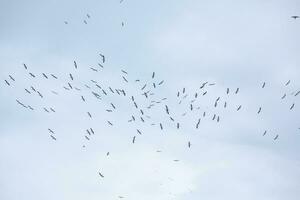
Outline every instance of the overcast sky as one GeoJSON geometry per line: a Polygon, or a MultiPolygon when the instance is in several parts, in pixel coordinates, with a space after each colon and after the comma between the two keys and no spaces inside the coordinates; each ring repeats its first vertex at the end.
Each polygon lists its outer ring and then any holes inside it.
{"type": "Polygon", "coordinates": [[[284,199],[297,200],[300,196],[300,95],[294,96],[300,89],[300,19],[292,20],[291,15],[300,15],[300,0],[245,1],[237,0],[153,0],[149,1],[125,0],[121,3],[117,0],[29,0],[25,1],[9,0],[0,0],[0,123],[0,200],[62,200],[69,199],[76,200],[117,199],[121,196],[131,200],[163,200],[172,199],[181,200],[216,199],[233,200],[247,199],[275,200],[284,199]],[[140,91],[144,83],[152,84],[151,75],[154,70],[156,83],[165,80],[162,85],[152,90],[156,101],[166,97],[166,101],[157,105],[148,114],[152,117],[146,122],[127,123],[132,115],[139,116],[130,98],[133,94],[140,106],[148,106],[140,91]],[[93,85],[91,79],[95,80],[104,88],[124,88],[128,93],[126,97],[119,97],[115,93],[98,101],[83,84],[93,85]],[[169,105],[171,113],[181,125],[179,131],[166,117],[164,104],[169,105]],[[176,95],[184,86],[189,97],[180,105],[176,95]],[[74,76],[73,85],[79,87],[81,91],[62,89],[70,83],[69,72],[74,76]],[[44,98],[40,98],[34,92],[27,94],[24,88],[30,89],[32,85],[44,94],[44,98]],[[195,110],[189,111],[189,102],[196,92],[201,96],[194,103],[195,110]],[[92,127],[96,132],[89,141],[84,138],[87,129],[92,127]],[[16,99],[34,107],[33,112],[17,104],[16,99]],[[129,83],[123,82],[121,70],[127,70],[129,83]],[[100,53],[106,56],[103,70],[96,64],[101,62],[100,53]],[[118,109],[111,113],[106,112],[112,101],[118,109]],[[207,81],[216,84],[200,90],[201,84],[207,81]],[[55,131],[56,142],[51,139],[48,128],[55,131]],[[56,109],[55,113],[45,113],[43,107],[56,109]],[[217,97],[221,97],[220,104],[214,109],[214,102],[217,97]],[[213,114],[220,115],[220,122],[212,121],[213,114]],[[194,128],[199,117],[201,121],[199,130],[194,128]],[[58,80],[49,77],[51,73],[58,76],[58,80]],[[164,124],[163,132],[158,126],[160,122],[164,124]],[[93,72],[89,67],[97,68],[100,72],[93,72]],[[91,112],[94,119],[89,119],[87,112],[91,112]],[[78,69],[74,68],[73,60],[77,61],[78,69]],[[81,101],[81,95],[86,96],[86,102],[81,101]],[[136,129],[142,130],[143,135],[138,135],[136,129]],[[48,74],[49,79],[43,78],[42,73],[48,74]],[[226,100],[228,104],[226,109],[222,106],[226,100]],[[36,78],[30,77],[29,72],[35,74],[36,78]],[[12,85],[6,85],[4,80],[8,80],[12,85]],[[203,91],[208,91],[207,96],[202,96],[203,91]],[[259,107],[263,107],[261,113],[257,114],[259,107]],[[28,66],[28,70],[24,70],[23,63],[28,66]],[[226,88],[230,88],[230,94],[226,94],[226,88]],[[242,105],[241,111],[237,111],[238,105],[242,105]],[[15,81],[10,80],[9,75],[14,77],[15,81]],[[192,148],[187,148],[190,140],[192,148]],[[238,87],[239,93],[233,94],[238,87]],[[287,98],[280,99],[285,93],[287,98]],[[114,126],[107,124],[108,119],[114,126]],[[132,144],[134,135],[137,140],[132,144]],[[263,81],[267,85],[262,89],[263,81]],[[204,110],[208,116],[203,117],[204,110]],[[98,171],[105,177],[100,177],[98,171]],[[139,78],[141,83],[135,82],[139,78]]]}

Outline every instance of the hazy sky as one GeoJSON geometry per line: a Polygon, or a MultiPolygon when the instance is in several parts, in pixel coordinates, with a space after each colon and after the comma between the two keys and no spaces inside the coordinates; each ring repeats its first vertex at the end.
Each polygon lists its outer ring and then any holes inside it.
{"type": "Polygon", "coordinates": [[[213,0],[163,0],[140,1],[136,0],[91,0],[81,1],[59,0],[29,1],[0,0],[0,112],[0,199],[7,200],[76,200],[117,199],[121,196],[133,200],[161,200],[172,199],[181,200],[216,199],[233,200],[247,199],[275,200],[284,199],[297,200],[300,196],[300,96],[294,96],[300,89],[300,19],[294,20],[290,15],[300,15],[300,1],[284,0],[263,1],[213,0]],[[140,90],[142,83],[135,83],[135,78],[152,85],[151,75],[154,70],[157,82],[164,80],[163,85],[154,90],[156,100],[164,97],[168,98],[162,105],[158,105],[150,113],[155,126],[127,122],[136,111],[129,97],[134,94],[140,106],[147,106],[140,90]],[[128,93],[126,97],[118,97],[114,94],[97,101],[83,84],[93,85],[91,78],[108,90],[108,86],[125,88],[128,93]],[[185,86],[189,101],[197,90],[201,96],[195,105],[199,110],[189,111],[188,100],[180,105],[176,95],[185,86]],[[165,117],[164,104],[169,104],[170,111],[181,124],[180,130],[165,117]],[[43,100],[35,94],[27,94],[24,89],[33,85],[44,94],[43,100]],[[74,75],[73,83],[83,91],[62,89],[70,82],[69,73],[74,75]],[[217,84],[208,88],[205,98],[199,88],[204,81],[217,84]],[[101,61],[100,52],[106,56],[104,67],[98,73],[91,71],[90,67],[98,68],[101,61]],[[85,138],[86,130],[91,127],[96,131],[89,142],[85,138]],[[17,104],[16,99],[34,107],[34,112],[17,104]],[[58,75],[59,79],[44,79],[41,73],[58,75]],[[55,107],[56,113],[45,113],[42,107],[55,107]],[[129,83],[125,83],[122,78],[122,69],[127,71],[129,83]],[[117,106],[116,112],[106,112],[112,102],[117,106]],[[48,128],[55,130],[56,142],[50,138],[48,128]],[[220,96],[222,104],[214,109],[214,100],[220,96]],[[211,120],[213,113],[220,115],[220,123],[211,120]],[[194,128],[198,118],[202,120],[199,130],[194,128]],[[164,123],[164,131],[159,130],[159,122],[164,123]],[[76,71],[73,64],[74,59],[79,66],[76,71]],[[93,113],[93,120],[89,119],[87,112],[93,113]],[[5,84],[4,79],[11,82],[10,88],[5,84]],[[86,104],[81,99],[81,94],[87,98],[86,104]],[[224,100],[228,102],[228,108],[223,108],[224,100]],[[114,127],[109,126],[107,120],[113,121],[114,127]],[[31,78],[28,72],[36,74],[36,78],[31,78]],[[233,92],[239,87],[240,91],[236,96],[233,92]],[[136,143],[132,144],[132,137],[136,135],[136,143]],[[142,135],[137,135],[136,128],[142,131],[142,135]],[[262,113],[257,114],[258,107],[262,107],[262,113]],[[266,82],[266,87],[261,89],[262,82],[266,82]],[[240,104],[242,108],[239,112],[235,111],[240,104]],[[28,66],[28,71],[24,70],[23,63],[28,66]],[[10,80],[8,75],[12,75],[16,81],[10,80]],[[230,94],[226,95],[226,88],[230,88],[230,94]],[[202,115],[204,111],[208,112],[205,119],[202,115]],[[57,91],[59,95],[54,95],[51,90],[57,91]],[[192,145],[190,149],[187,145],[189,140],[192,145]],[[104,178],[99,177],[98,172],[103,174],[104,178]],[[280,99],[284,94],[288,96],[284,99],[280,99]],[[295,108],[289,110],[294,102],[295,108]],[[279,134],[278,140],[272,139],[279,134]],[[284,85],[290,79],[290,85],[284,85]],[[266,129],[268,134],[262,136],[266,129]]]}

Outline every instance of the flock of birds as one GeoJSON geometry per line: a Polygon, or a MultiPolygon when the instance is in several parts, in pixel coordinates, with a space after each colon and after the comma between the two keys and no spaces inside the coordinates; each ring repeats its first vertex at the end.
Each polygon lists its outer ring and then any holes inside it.
{"type": "MultiPolygon", "coordinates": [[[[75,61],[73,61],[73,70],[67,73],[67,78],[53,73],[44,73],[38,74],[34,72],[24,62],[23,67],[25,71],[24,75],[31,79],[42,78],[47,80],[52,78],[59,87],[59,90],[43,90],[29,83],[23,91],[27,94],[44,101],[51,95],[58,96],[65,94],[64,92],[68,92],[73,93],[82,105],[89,104],[91,98],[96,100],[104,105],[103,113],[110,113],[119,112],[124,113],[114,100],[117,102],[122,101],[127,105],[126,110],[130,110],[131,114],[123,120],[129,125],[134,127],[136,133],[131,139],[132,144],[136,143],[138,136],[143,135],[143,127],[148,125],[162,131],[169,127],[179,130],[188,126],[195,129],[200,129],[203,121],[208,120],[219,123],[223,116],[218,113],[217,109],[230,109],[238,112],[244,108],[242,104],[233,105],[230,101],[231,95],[239,95],[240,91],[240,87],[230,88],[225,88],[219,96],[214,94],[214,99],[204,98],[210,94],[211,88],[215,87],[217,83],[205,81],[198,85],[197,90],[188,93],[189,89],[185,87],[181,88],[170,99],[164,96],[160,96],[158,91],[163,87],[165,81],[158,78],[155,72],[150,75],[148,80],[144,80],[137,78],[132,78],[126,70],[122,69],[120,71],[119,80],[121,84],[117,87],[101,84],[99,80],[93,78],[85,82],[80,82],[78,70],[81,66],[75,61]],[[193,116],[193,120],[187,125],[183,119],[188,115],[193,116]],[[134,92],[125,85],[135,88],[134,92]],[[61,86],[61,80],[67,80],[61,86]],[[200,104],[206,100],[206,105],[200,104]],[[182,107],[183,112],[177,108],[182,107]],[[156,116],[158,112],[160,116],[156,116]]],[[[15,100],[18,105],[29,111],[39,111],[56,114],[60,112],[53,106],[49,106],[39,107],[19,98],[15,100]]],[[[99,53],[99,60],[95,67],[84,67],[84,70],[88,70],[93,73],[101,73],[101,71],[106,69],[106,56],[99,53]]],[[[96,133],[93,127],[88,127],[82,132],[83,148],[86,148],[88,143],[96,133]]],[[[11,73],[4,81],[7,86],[12,88],[16,86],[18,81],[11,73]]],[[[300,89],[290,93],[284,93],[278,98],[283,100],[289,97],[295,97],[300,96],[300,89]]],[[[54,128],[46,127],[50,138],[55,141],[59,139],[54,128]]],[[[84,117],[93,120],[95,114],[93,110],[87,110],[84,117]]],[[[116,126],[117,121],[113,119],[107,119],[105,123],[110,127],[116,126]]],[[[265,110],[262,106],[258,106],[255,111],[258,116],[265,110]]],[[[292,102],[287,109],[291,111],[295,108],[296,104],[292,102]]],[[[83,21],[86,25],[91,17],[88,13],[83,21]]],[[[262,82],[260,88],[262,90],[266,88],[266,82],[262,82]]],[[[275,134],[271,139],[279,140],[279,134],[275,134]]],[[[262,136],[266,136],[269,130],[262,130],[262,136]]],[[[187,141],[187,148],[191,148],[193,142],[187,141]]],[[[289,86],[291,82],[289,79],[283,86],[289,86]]],[[[98,172],[99,176],[104,178],[104,173],[98,172]]],[[[300,16],[292,16],[293,19],[298,19],[300,16]]],[[[63,21],[67,25],[69,21],[63,21]]],[[[105,154],[109,156],[109,151],[105,154]]],[[[174,160],[175,163],[180,160],[174,160]]],[[[122,195],[118,198],[124,198],[122,195]]],[[[121,25],[124,26],[124,21],[121,25]]],[[[157,152],[162,152],[158,149],[157,152]]]]}
{"type": "MultiPolygon", "coordinates": [[[[195,129],[199,129],[202,121],[209,118],[213,121],[220,122],[221,118],[216,109],[220,107],[224,109],[229,109],[230,99],[230,95],[238,95],[240,91],[240,87],[234,88],[226,88],[224,92],[225,96],[216,96],[213,100],[205,98],[216,83],[204,82],[199,85],[198,90],[193,93],[187,93],[187,88],[184,87],[177,92],[171,100],[166,97],[159,97],[156,93],[166,81],[156,79],[156,72],[152,73],[150,81],[144,81],[140,79],[135,79],[131,80],[127,71],[121,70],[120,80],[127,84],[133,83],[136,88],[135,95],[130,91],[125,89],[124,84],[117,88],[101,85],[98,80],[93,79],[89,80],[92,85],[84,83],[75,83],[75,77],[79,74],[75,74],[79,64],[74,60],[74,72],[68,72],[68,81],[60,88],[67,91],[73,91],[83,104],[88,104],[90,98],[95,98],[106,105],[104,112],[110,113],[118,111],[118,106],[113,102],[103,101],[106,99],[114,99],[121,98],[120,101],[128,101],[128,105],[132,104],[132,114],[125,120],[130,124],[134,124],[134,122],[141,122],[143,127],[146,124],[156,127],[162,131],[168,126],[178,129],[182,129],[183,125],[180,120],[188,115],[195,115],[195,121],[191,123],[195,129]],[[155,121],[155,110],[160,110],[162,114],[159,116],[161,121],[155,121]],[[176,106],[176,110],[169,105],[170,101],[177,101],[176,106]],[[181,105],[184,108],[182,113],[176,112],[181,105]],[[203,101],[213,101],[206,104],[209,106],[203,106],[203,101]],[[88,96],[82,94],[87,91],[91,94],[88,96]],[[165,125],[162,121],[167,122],[165,125]]],[[[57,96],[62,92],[53,90],[43,92],[36,86],[30,85],[23,91],[29,95],[34,95],[42,99],[47,98],[45,93],[57,96]]],[[[37,108],[29,103],[25,103],[20,99],[16,99],[16,103],[22,107],[32,111],[39,109],[47,113],[55,113],[58,111],[52,106],[37,108]]],[[[22,64],[28,76],[33,79],[39,76],[45,79],[51,79],[58,80],[59,76],[52,73],[50,74],[42,73],[38,75],[31,71],[26,64],[22,64]]],[[[100,62],[97,63],[98,67],[91,67],[87,69],[97,73],[104,69],[106,59],[103,54],[99,54],[100,62]]],[[[10,74],[4,81],[7,86],[12,87],[17,80],[10,74]]],[[[95,133],[94,129],[91,127],[86,130],[84,138],[89,141],[95,133]]],[[[289,96],[297,97],[300,93],[300,90],[289,93],[285,93],[279,98],[283,100],[289,96]]],[[[54,129],[49,126],[48,130],[52,139],[57,140],[54,129]]],[[[94,114],[93,111],[88,110],[86,113],[86,118],[93,119],[94,114]]],[[[238,112],[243,108],[242,104],[230,106],[238,112]]],[[[258,116],[263,110],[263,106],[258,106],[256,112],[258,116]]],[[[142,128],[136,127],[136,133],[142,136],[142,128]]],[[[116,121],[107,120],[108,126],[114,126],[116,121]]],[[[292,103],[289,107],[289,110],[293,110],[296,104],[292,103]]],[[[261,89],[266,88],[266,82],[262,82],[261,89]]],[[[283,86],[288,86],[291,82],[289,79],[283,86]]],[[[136,136],[133,136],[132,143],[136,142],[136,136]]],[[[276,140],[280,137],[278,134],[272,139],[276,140]]],[[[264,130],[263,136],[267,135],[267,130],[264,130]]],[[[191,148],[191,143],[189,140],[188,147],[191,148]]],[[[87,146],[83,145],[84,149],[87,146]]]]}

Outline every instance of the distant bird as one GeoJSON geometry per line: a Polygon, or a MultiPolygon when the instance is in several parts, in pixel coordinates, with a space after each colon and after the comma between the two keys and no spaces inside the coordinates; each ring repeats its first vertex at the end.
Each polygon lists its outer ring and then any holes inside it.
{"type": "Polygon", "coordinates": [[[107,121],[109,125],[113,126],[113,124],[109,121],[107,121]]]}
{"type": "Polygon", "coordinates": [[[125,82],[129,82],[128,81],[123,75],[122,77],[125,82]]]}
{"type": "Polygon", "coordinates": [[[290,84],[290,80],[288,80],[285,85],[286,86],[290,84]]]}
{"type": "Polygon", "coordinates": [[[99,172],[98,174],[103,178],[104,178],[104,175],[103,174],[99,172]]]}
{"type": "Polygon", "coordinates": [[[286,97],[286,94],[285,94],[280,98],[283,99],[286,97]]]}
{"type": "Polygon", "coordinates": [[[264,88],[266,84],[267,83],[263,82],[262,88],[264,88]]]}
{"type": "Polygon", "coordinates": [[[52,135],[50,135],[53,140],[57,140],[56,137],[55,137],[52,135]]]}
{"type": "Polygon", "coordinates": [[[296,19],[300,17],[298,16],[292,16],[290,17],[296,20],[296,19]]]}
{"type": "Polygon", "coordinates": [[[228,87],[226,93],[229,94],[229,89],[228,87]]]}
{"type": "Polygon", "coordinates": [[[239,91],[239,88],[237,88],[235,92],[236,95],[239,91]]]}
{"type": "Polygon", "coordinates": [[[30,76],[33,76],[31,77],[35,78],[35,75],[34,74],[30,72],[30,74],[29,72],[30,76]]]}
{"type": "Polygon", "coordinates": [[[263,136],[265,136],[267,132],[267,130],[265,130],[263,134],[263,136]]]}
{"type": "Polygon", "coordinates": [[[257,113],[258,115],[260,113],[262,108],[260,106],[259,109],[257,113]]]}
{"type": "Polygon", "coordinates": [[[190,140],[188,143],[188,146],[190,149],[191,145],[190,140]]]}
{"type": "Polygon", "coordinates": [[[67,25],[69,23],[66,21],[63,22],[67,25]]]}
{"type": "Polygon", "coordinates": [[[91,119],[92,117],[92,116],[90,112],[87,112],[88,115],[91,119]]]}
{"type": "Polygon", "coordinates": [[[164,80],[163,80],[159,82],[158,85],[162,85],[164,82],[164,80]]]}
{"type": "Polygon", "coordinates": [[[73,75],[70,73],[69,75],[71,80],[74,80],[73,75]]]}
{"type": "Polygon", "coordinates": [[[296,103],[293,103],[290,108],[291,111],[293,108],[294,108],[295,104],[296,103]]]}
{"type": "Polygon", "coordinates": [[[238,112],[240,110],[242,106],[240,105],[237,109],[238,112]]]}
{"type": "Polygon", "coordinates": [[[27,71],[28,67],[25,65],[27,64],[23,64],[24,67],[27,71]]]}
{"type": "Polygon", "coordinates": [[[152,80],[155,76],[155,72],[153,72],[152,75],[152,80]]]}
{"type": "Polygon", "coordinates": [[[121,24],[123,28],[125,24],[125,23],[123,21],[121,24]]]}
{"type": "Polygon", "coordinates": [[[82,21],[86,24],[87,24],[87,21],[86,20],[82,21]]]}
{"type": "Polygon", "coordinates": [[[43,76],[47,79],[48,79],[48,76],[44,73],[42,73],[43,76]]]}
{"type": "Polygon", "coordinates": [[[99,67],[104,68],[104,66],[99,63],[98,62],[98,66],[101,66],[99,67]]]}
{"type": "Polygon", "coordinates": [[[27,89],[25,87],[25,91],[30,94],[32,93],[27,89]]]}
{"type": "Polygon", "coordinates": [[[87,17],[90,18],[90,16],[91,15],[87,14],[87,17]]]}
{"type": "Polygon", "coordinates": [[[15,80],[10,74],[9,76],[12,81],[16,81],[15,80]]]}
{"type": "Polygon", "coordinates": [[[135,142],[136,136],[134,136],[132,140],[133,145],[135,142]]]}
{"type": "Polygon", "coordinates": [[[296,96],[300,94],[300,91],[299,91],[293,96],[296,96]]]}
{"type": "Polygon", "coordinates": [[[201,119],[199,117],[197,124],[196,123],[196,127],[198,130],[201,120],[201,119]]]}
{"type": "Polygon", "coordinates": [[[10,84],[6,79],[5,82],[9,87],[10,85],[10,84]]]}
{"type": "Polygon", "coordinates": [[[78,68],[77,65],[76,61],[74,61],[74,66],[76,70],[78,68]]]}
{"type": "Polygon", "coordinates": [[[274,139],[274,140],[278,139],[279,135],[277,134],[274,139]]]}
{"type": "Polygon", "coordinates": [[[56,79],[58,79],[57,76],[56,76],[53,74],[51,74],[52,77],[56,79]]]}
{"type": "Polygon", "coordinates": [[[102,59],[102,63],[105,63],[105,56],[102,54],[98,54],[100,55],[102,59]]]}
{"type": "Polygon", "coordinates": [[[38,91],[37,90],[38,95],[42,98],[43,98],[43,95],[38,91]]]}
{"type": "Polygon", "coordinates": [[[178,122],[177,124],[177,129],[181,128],[180,127],[180,124],[178,122]]]}

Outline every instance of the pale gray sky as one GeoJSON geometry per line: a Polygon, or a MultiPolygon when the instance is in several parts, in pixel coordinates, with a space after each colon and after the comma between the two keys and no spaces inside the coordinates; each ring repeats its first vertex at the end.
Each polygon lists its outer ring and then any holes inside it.
{"type": "Polygon", "coordinates": [[[299,154],[300,132],[300,96],[293,96],[300,88],[300,19],[294,20],[290,15],[300,15],[300,2],[295,0],[251,1],[224,0],[148,1],[125,0],[120,4],[118,0],[93,0],[81,1],[59,0],[29,1],[0,0],[0,112],[0,199],[11,200],[61,200],[70,199],[77,200],[116,199],[120,196],[133,200],[200,199],[215,200],[219,199],[232,200],[246,199],[271,200],[287,199],[296,200],[300,198],[300,158],[299,154]],[[155,90],[155,101],[167,96],[165,102],[148,111],[152,118],[145,123],[140,122],[132,123],[126,122],[133,114],[138,116],[129,95],[134,94],[140,106],[147,106],[139,89],[144,85],[133,81],[138,78],[151,85],[152,71],[156,72],[156,82],[164,80],[164,84],[155,90]],[[93,85],[91,79],[95,80],[109,92],[108,86],[126,89],[128,94],[125,98],[113,94],[98,101],[83,84],[93,85]],[[181,123],[180,131],[165,117],[164,104],[169,104],[171,114],[181,123]],[[100,52],[106,55],[105,67],[97,73],[89,69],[101,62],[100,52]],[[33,85],[44,94],[43,100],[35,94],[27,94],[24,89],[33,85]],[[189,95],[180,106],[176,93],[184,87],[189,95]],[[200,110],[189,111],[189,102],[196,91],[200,96],[194,104],[200,110]],[[91,127],[96,131],[89,142],[84,137],[86,129],[91,127]],[[34,107],[34,111],[22,108],[15,100],[16,99],[34,107]],[[67,81],[83,89],[66,91],[67,81]],[[59,80],[43,78],[42,73],[58,75],[59,80]],[[198,88],[206,81],[217,84],[202,90],[198,88]],[[117,111],[107,114],[106,109],[111,108],[110,101],[116,105],[117,111]],[[128,84],[122,80],[122,69],[128,71],[128,84]],[[57,113],[45,113],[42,107],[54,107],[57,113]],[[55,130],[56,142],[50,138],[48,128],[55,130]],[[220,115],[220,123],[211,120],[214,112],[220,115]],[[214,99],[221,97],[219,106],[214,109],[214,99]],[[158,122],[164,122],[164,131],[159,130],[158,122]],[[199,129],[194,128],[199,117],[201,121],[199,129]],[[86,96],[87,103],[81,102],[80,95],[86,96]],[[93,113],[93,121],[88,118],[87,111],[93,113]],[[74,81],[70,81],[68,73],[73,73],[74,81]],[[78,70],[74,69],[73,60],[78,63],[78,70]],[[114,123],[113,128],[107,124],[107,119],[114,123]],[[238,86],[241,90],[236,96],[234,92],[238,86]],[[228,108],[223,108],[224,100],[228,102],[228,108]],[[36,78],[31,78],[28,72],[36,74],[36,78]],[[8,75],[12,75],[17,81],[11,81],[8,75]],[[136,136],[136,143],[132,144],[132,136],[136,136]],[[5,84],[4,80],[10,80],[10,87],[5,84]],[[28,65],[27,72],[23,67],[23,62],[28,65]],[[262,106],[262,111],[258,116],[257,109],[262,106]],[[230,88],[230,94],[226,95],[226,87],[230,88]],[[144,135],[137,135],[137,127],[144,135]],[[191,148],[186,147],[189,140],[192,144],[191,148]],[[261,89],[262,82],[266,82],[266,87],[261,89]],[[240,104],[242,108],[239,112],[235,111],[240,104]],[[207,116],[202,118],[203,111],[207,111],[207,116]],[[99,171],[106,177],[102,178],[98,175],[99,171]],[[208,96],[201,96],[206,89],[208,96]],[[54,95],[51,90],[57,91],[59,95],[54,95]],[[286,92],[287,98],[280,99],[286,92]],[[156,126],[148,125],[154,121],[156,126]],[[269,131],[262,137],[264,130],[269,131]],[[290,85],[284,85],[290,79],[290,85]],[[289,109],[295,103],[294,110],[289,109]],[[273,141],[277,133],[279,138],[273,141]],[[182,118],[184,112],[189,113],[182,118]]]}

